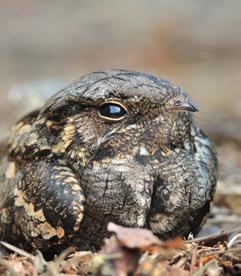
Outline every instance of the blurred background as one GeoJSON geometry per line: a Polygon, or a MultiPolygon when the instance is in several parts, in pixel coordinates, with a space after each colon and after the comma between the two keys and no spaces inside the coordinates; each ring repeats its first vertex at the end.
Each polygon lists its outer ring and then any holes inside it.
{"type": "Polygon", "coordinates": [[[0,6],[0,137],[4,137],[7,133],[9,126],[21,115],[38,106],[48,97],[70,82],[89,72],[111,68],[124,68],[151,73],[179,85],[198,103],[200,111],[196,118],[197,123],[213,138],[217,146],[221,167],[216,205],[220,207],[214,220],[224,222],[224,217],[218,219],[218,215],[225,216],[228,224],[236,222],[241,224],[241,73],[241,2],[224,0],[185,0],[181,1],[167,0],[126,0],[118,1],[104,0],[100,1],[86,0],[30,1],[2,0],[0,6]]]}

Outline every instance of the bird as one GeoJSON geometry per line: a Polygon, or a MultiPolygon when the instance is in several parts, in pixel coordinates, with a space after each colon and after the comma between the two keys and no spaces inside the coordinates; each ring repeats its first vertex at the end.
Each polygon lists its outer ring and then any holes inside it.
{"type": "Polygon", "coordinates": [[[122,69],[112,69],[90,73],[83,76],[52,96],[43,106],[20,119],[12,128],[0,158],[0,239],[13,243],[27,250],[39,249],[44,253],[60,251],[71,245],[84,249],[98,250],[101,246],[104,238],[109,236],[106,225],[111,222],[128,227],[148,228],[161,239],[169,239],[178,236],[187,236],[190,232],[196,234],[207,218],[215,191],[218,172],[218,160],[213,143],[195,123],[192,114],[199,109],[191,98],[178,86],[147,73],[138,72],[122,69]]]}

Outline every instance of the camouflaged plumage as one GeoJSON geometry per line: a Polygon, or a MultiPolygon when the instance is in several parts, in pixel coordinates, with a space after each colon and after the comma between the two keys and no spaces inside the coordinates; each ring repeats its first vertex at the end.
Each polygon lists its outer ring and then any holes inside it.
{"type": "Polygon", "coordinates": [[[28,249],[37,248],[45,252],[56,251],[72,244],[83,249],[98,248],[101,244],[103,238],[107,236],[106,225],[111,221],[126,226],[145,227],[150,229],[162,239],[197,232],[209,211],[216,183],[217,171],[217,162],[213,145],[205,134],[194,125],[190,111],[198,111],[189,97],[177,86],[148,74],[124,70],[110,70],[102,72],[97,72],[84,76],[49,99],[43,107],[20,120],[12,129],[7,146],[3,146],[0,162],[0,238],[28,249]]]}

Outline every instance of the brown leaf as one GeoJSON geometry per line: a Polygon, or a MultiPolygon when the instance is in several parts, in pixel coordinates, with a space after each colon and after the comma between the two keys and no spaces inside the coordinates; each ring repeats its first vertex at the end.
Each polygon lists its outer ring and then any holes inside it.
{"type": "Polygon", "coordinates": [[[108,230],[115,233],[118,239],[122,244],[122,245],[127,247],[130,248],[137,248],[144,251],[148,251],[152,252],[156,247],[160,248],[171,249],[184,249],[186,246],[183,240],[179,237],[171,240],[163,241],[159,240],[151,231],[147,229],[135,228],[128,228],[117,225],[113,223],[109,223],[107,227],[108,230]]]}
{"type": "Polygon", "coordinates": [[[151,246],[156,245],[162,245],[162,242],[150,231],[146,229],[134,228],[128,228],[117,225],[113,223],[109,223],[107,227],[108,231],[114,232],[116,234],[117,238],[121,243],[123,245],[129,248],[136,248],[143,249],[143,250],[151,246]]]}

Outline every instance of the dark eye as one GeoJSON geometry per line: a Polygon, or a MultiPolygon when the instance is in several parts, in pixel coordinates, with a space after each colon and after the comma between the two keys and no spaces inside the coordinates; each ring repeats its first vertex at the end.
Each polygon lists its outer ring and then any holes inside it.
{"type": "Polygon", "coordinates": [[[120,104],[119,103],[115,103],[111,102],[112,103],[103,103],[99,108],[99,112],[100,116],[108,120],[117,121],[121,120],[124,116],[126,113],[126,108],[120,104]]]}

